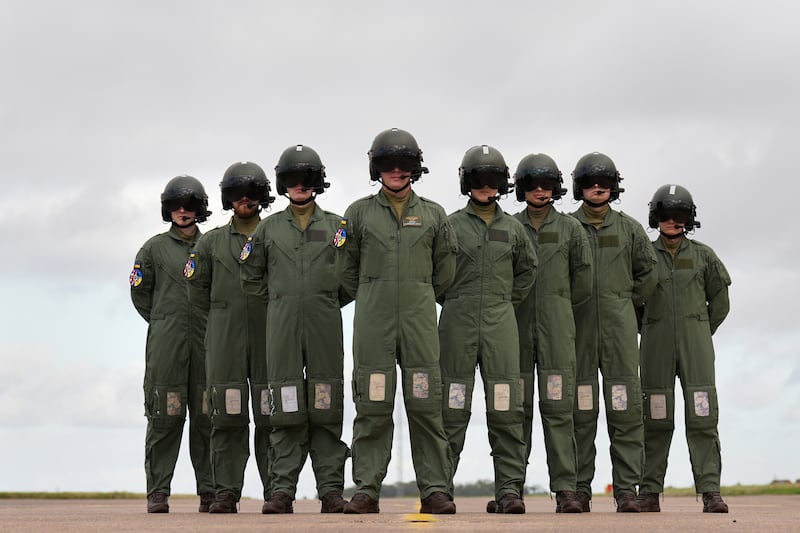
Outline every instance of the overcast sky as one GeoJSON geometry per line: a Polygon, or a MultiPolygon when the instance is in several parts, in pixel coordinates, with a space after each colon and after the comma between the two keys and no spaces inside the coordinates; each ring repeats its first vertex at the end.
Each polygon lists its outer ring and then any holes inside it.
{"type": "MultiPolygon", "coordinates": [[[[480,143],[497,147],[512,169],[527,153],[544,152],[557,160],[571,194],[570,173],[579,157],[595,149],[612,156],[625,181],[619,208],[646,224],[648,200],[659,185],[679,182],[693,193],[702,227],[693,236],[714,248],[732,274],[731,314],[715,336],[724,484],[766,483],[775,478],[800,479],[796,450],[800,437],[800,371],[796,232],[789,228],[798,152],[800,42],[795,28],[800,10],[793,1],[637,1],[493,2],[361,1],[337,2],[79,1],[75,2],[0,0],[0,295],[0,490],[144,491],[142,382],[146,325],[130,304],[128,278],[136,251],[147,238],[168,228],[160,220],[159,194],[171,177],[188,172],[204,182],[214,213],[204,230],[226,223],[230,213],[221,211],[218,184],[227,165],[244,159],[260,163],[270,175],[284,147],[305,143],[320,152],[332,186],[318,201],[327,210],[342,213],[351,201],[371,193],[366,153],[375,134],[394,125],[414,133],[430,171],[414,188],[452,212],[466,203],[458,188],[457,169],[465,149],[480,143]]],[[[492,478],[482,399],[477,399],[458,482],[492,478]]],[[[674,440],[666,484],[686,487],[692,484],[681,414],[674,440]]],[[[406,429],[396,444],[387,482],[413,479],[406,429]]],[[[549,486],[538,411],[528,483],[549,486]]],[[[599,427],[596,491],[612,481],[604,420],[599,427]]],[[[185,453],[179,463],[172,491],[193,493],[193,476],[185,453]]],[[[346,374],[351,370],[352,305],[345,308],[346,374]]],[[[262,492],[251,460],[244,495],[258,498],[262,492]]],[[[315,497],[313,480],[307,465],[297,496],[315,497]]],[[[353,410],[348,394],[344,439],[350,440],[353,410]]],[[[510,196],[500,203],[510,213],[523,208],[510,196]]],[[[565,198],[557,208],[572,212],[578,205],[565,198]]],[[[288,201],[280,197],[272,211],[284,209],[288,201]]]]}

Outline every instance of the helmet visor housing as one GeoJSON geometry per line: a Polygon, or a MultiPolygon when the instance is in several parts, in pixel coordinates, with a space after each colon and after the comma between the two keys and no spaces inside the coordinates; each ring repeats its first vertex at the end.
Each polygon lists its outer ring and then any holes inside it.
{"type": "Polygon", "coordinates": [[[226,205],[230,205],[234,202],[244,198],[258,202],[265,196],[265,188],[263,184],[259,184],[251,181],[249,182],[245,182],[222,189],[222,195],[223,201],[226,205]]]}
{"type": "Polygon", "coordinates": [[[282,189],[290,189],[299,185],[309,189],[315,189],[320,186],[324,175],[318,170],[308,169],[304,170],[294,170],[283,172],[278,175],[278,181],[282,189]]]}
{"type": "Polygon", "coordinates": [[[469,189],[481,189],[488,187],[492,189],[502,190],[508,186],[508,175],[500,169],[473,169],[464,173],[464,178],[469,189]]]}
{"type": "Polygon", "coordinates": [[[419,160],[415,157],[394,155],[390,156],[383,156],[373,158],[372,162],[376,170],[382,173],[387,172],[391,172],[398,168],[402,172],[412,172],[419,167],[419,160]]]}

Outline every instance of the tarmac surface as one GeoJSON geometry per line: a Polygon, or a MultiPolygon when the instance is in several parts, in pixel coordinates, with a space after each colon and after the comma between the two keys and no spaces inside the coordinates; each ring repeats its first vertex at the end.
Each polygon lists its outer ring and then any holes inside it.
{"type": "Polygon", "coordinates": [[[456,498],[457,514],[445,516],[417,515],[419,501],[411,498],[385,499],[380,502],[381,514],[362,515],[320,514],[318,500],[299,500],[294,504],[295,513],[291,515],[261,515],[262,501],[242,500],[238,515],[211,515],[197,512],[198,500],[194,498],[171,497],[169,514],[147,514],[145,500],[0,500],[0,532],[37,532],[48,531],[71,532],[186,531],[199,532],[246,531],[432,531],[499,531],[506,532],[573,531],[578,530],[659,532],[664,531],[768,531],[773,532],[800,531],[800,495],[724,497],[731,510],[729,514],[702,514],[702,501],[691,497],[669,497],[661,501],[661,513],[624,514],[615,512],[613,498],[595,495],[591,514],[554,514],[555,501],[546,496],[526,497],[527,514],[521,515],[490,515],[485,512],[487,498],[456,498]]]}

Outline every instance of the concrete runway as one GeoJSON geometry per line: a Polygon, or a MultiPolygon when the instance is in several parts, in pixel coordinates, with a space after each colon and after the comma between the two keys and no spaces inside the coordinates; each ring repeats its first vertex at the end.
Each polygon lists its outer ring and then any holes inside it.
{"type": "Polygon", "coordinates": [[[800,495],[725,497],[731,510],[729,514],[702,514],[702,502],[692,497],[671,497],[661,501],[662,513],[616,514],[613,499],[605,496],[594,496],[592,513],[568,515],[554,514],[555,502],[546,496],[527,497],[525,515],[488,515],[485,511],[486,498],[456,498],[458,514],[447,516],[417,515],[419,501],[412,499],[386,499],[380,502],[382,513],[375,515],[321,515],[317,500],[302,500],[295,502],[295,515],[264,515],[260,514],[261,500],[243,500],[238,515],[210,515],[197,512],[198,499],[192,498],[170,498],[170,514],[147,515],[145,500],[0,500],[0,532],[94,532],[189,531],[193,532],[246,531],[415,531],[501,531],[505,533],[520,531],[572,531],[577,530],[657,532],[662,531],[767,531],[773,533],[800,530],[800,495]]]}

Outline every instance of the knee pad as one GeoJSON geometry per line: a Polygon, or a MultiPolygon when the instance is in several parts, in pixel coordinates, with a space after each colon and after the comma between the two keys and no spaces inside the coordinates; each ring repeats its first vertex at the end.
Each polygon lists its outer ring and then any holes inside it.
{"type": "Polygon", "coordinates": [[[443,417],[444,421],[462,422],[465,418],[468,420],[471,414],[471,408],[472,396],[474,388],[474,376],[469,376],[447,377],[443,378],[443,388],[444,390],[442,408],[443,417]]]}
{"type": "Polygon", "coordinates": [[[386,369],[359,369],[353,371],[352,390],[357,413],[365,415],[389,415],[393,412],[396,383],[396,367],[386,369]]]}
{"type": "Polygon", "coordinates": [[[146,396],[145,406],[147,417],[154,427],[167,428],[182,425],[185,421],[187,409],[187,387],[183,385],[176,386],[162,385],[154,385],[146,396]]]}
{"type": "Polygon", "coordinates": [[[718,403],[716,387],[712,385],[707,386],[698,386],[684,387],[684,396],[686,411],[685,416],[687,429],[704,429],[717,427],[718,423],[718,403]]]}
{"type": "Polygon", "coordinates": [[[648,388],[643,391],[643,416],[645,429],[658,430],[674,430],[674,409],[675,401],[673,389],[663,388],[648,388]]]}
{"type": "Polygon", "coordinates": [[[268,394],[270,398],[271,412],[271,423],[273,427],[286,427],[304,424],[308,421],[308,412],[306,402],[306,388],[304,379],[273,381],[269,382],[268,394]]]}
{"type": "Polygon", "coordinates": [[[518,379],[512,380],[492,378],[487,378],[485,382],[486,384],[486,400],[487,418],[491,416],[498,416],[503,419],[514,420],[518,417],[522,422],[523,408],[523,404],[521,396],[520,383],[518,379]]]}
{"type": "Polygon", "coordinates": [[[221,427],[239,427],[249,425],[248,402],[249,404],[249,390],[246,383],[228,383],[226,384],[215,384],[211,385],[210,390],[211,419],[214,426],[221,427]]]}
{"type": "Polygon", "coordinates": [[[441,410],[443,393],[442,386],[441,372],[438,366],[432,367],[403,368],[402,372],[404,400],[407,412],[430,412],[434,410],[441,410]]]}
{"type": "Polygon", "coordinates": [[[344,383],[342,379],[338,378],[308,378],[308,398],[307,402],[308,408],[308,418],[311,423],[318,425],[341,424],[343,419],[343,391],[344,383]]]}
{"type": "Polygon", "coordinates": [[[615,422],[631,422],[642,423],[642,398],[640,384],[638,378],[613,378],[605,379],[604,377],[603,381],[606,412],[607,421],[612,424],[615,422]]]}
{"type": "Polygon", "coordinates": [[[583,380],[577,380],[575,394],[575,400],[573,406],[573,418],[576,425],[581,424],[592,423],[597,420],[599,413],[599,387],[596,377],[593,381],[583,380]]]}
{"type": "Polygon", "coordinates": [[[572,370],[550,369],[541,369],[538,374],[539,407],[542,414],[546,414],[565,413],[573,410],[575,384],[572,370]]]}
{"type": "Polygon", "coordinates": [[[272,411],[272,406],[270,401],[269,386],[265,383],[251,383],[252,405],[254,424],[257,427],[272,427],[271,419],[272,411]]]}

